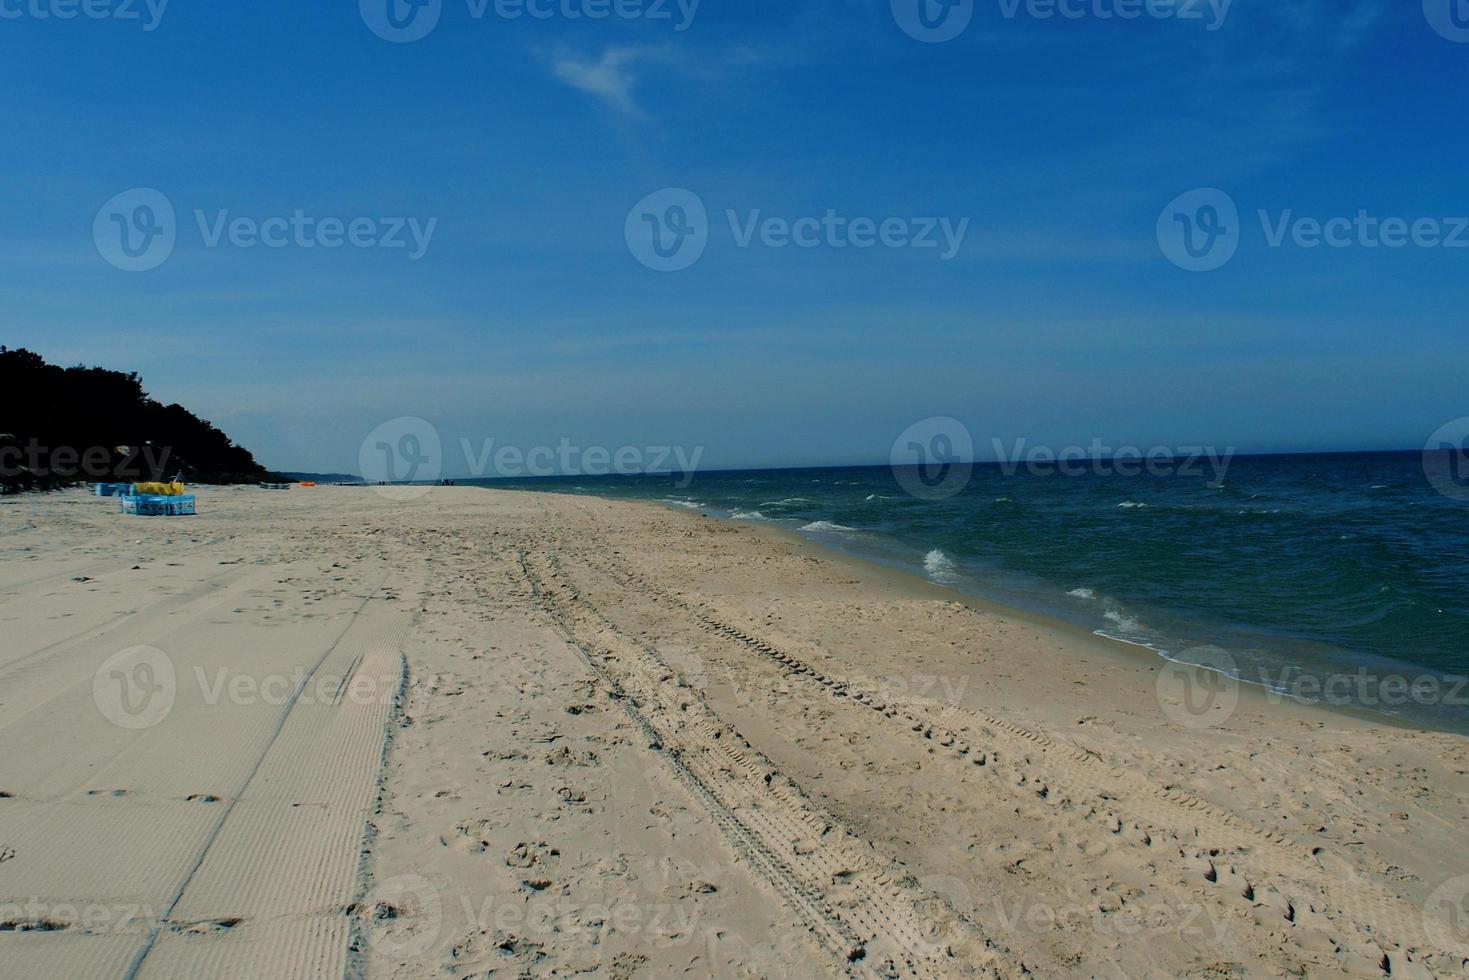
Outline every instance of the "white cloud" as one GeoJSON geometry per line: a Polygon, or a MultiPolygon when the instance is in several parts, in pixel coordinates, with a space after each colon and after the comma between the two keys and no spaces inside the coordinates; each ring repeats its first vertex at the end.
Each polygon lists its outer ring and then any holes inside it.
{"type": "Polygon", "coordinates": [[[553,62],[552,69],[556,78],[576,88],[599,97],[619,112],[641,118],[644,114],[636,102],[633,91],[637,83],[636,70],[639,65],[662,58],[662,51],[651,48],[611,47],[596,61],[583,61],[574,56],[562,55],[553,62]]]}

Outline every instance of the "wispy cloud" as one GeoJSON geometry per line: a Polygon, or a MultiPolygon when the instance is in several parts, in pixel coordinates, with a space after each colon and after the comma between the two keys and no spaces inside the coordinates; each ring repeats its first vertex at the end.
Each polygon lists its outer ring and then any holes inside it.
{"type": "Polygon", "coordinates": [[[652,69],[656,69],[684,80],[706,83],[718,81],[734,73],[766,66],[770,60],[768,55],[747,44],[725,44],[699,50],[697,57],[690,57],[687,48],[662,45],[636,46],[608,46],[600,56],[587,57],[560,50],[551,59],[551,72],[556,79],[599,98],[615,111],[630,118],[645,119],[649,116],[635,93],[652,69]]]}
{"type": "Polygon", "coordinates": [[[659,48],[637,47],[609,47],[598,60],[582,60],[572,55],[560,55],[553,61],[552,70],[556,78],[578,89],[597,96],[618,112],[637,118],[646,116],[633,95],[638,82],[638,68],[653,62],[667,62],[666,52],[659,48]]]}

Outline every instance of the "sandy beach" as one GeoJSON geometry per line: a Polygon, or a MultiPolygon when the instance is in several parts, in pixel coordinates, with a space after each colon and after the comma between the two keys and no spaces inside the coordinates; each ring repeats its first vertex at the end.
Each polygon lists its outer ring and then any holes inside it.
{"type": "Polygon", "coordinates": [[[965,598],[917,578],[845,558],[783,533],[639,503],[468,488],[397,491],[327,487],[311,490],[201,489],[198,518],[134,518],[81,490],[0,499],[0,621],[0,977],[974,976],[1013,977],[1464,976],[1469,958],[1469,743],[1457,735],[1422,732],[1230,688],[1204,706],[1159,656],[965,598]]]}

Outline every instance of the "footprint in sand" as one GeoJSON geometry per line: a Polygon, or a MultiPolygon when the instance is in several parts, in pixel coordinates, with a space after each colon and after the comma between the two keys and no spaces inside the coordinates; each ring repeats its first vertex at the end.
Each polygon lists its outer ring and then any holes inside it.
{"type": "Polygon", "coordinates": [[[8,920],[0,920],[0,934],[11,932],[25,933],[32,932],[56,932],[63,931],[69,928],[69,924],[47,919],[8,920]]]}
{"type": "Polygon", "coordinates": [[[510,852],[505,861],[506,865],[510,867],[525,869],[559,861],[561,856],[560,850],[544,842],[520,842],[510,852]]]}
{"type": "Polygon", "coordinates": [[[243,919],[239,917],[224,918],[203,920],[190,923],[171,923],[169,927],[174,933],[197,935],[215,934],[228,931],[241,923],[243,919]]]}
{"type": "Polygon", "coordinates": [[[565,805],[578,805],[585,804],[588,798],[586,791],[578,788],[567,786],[563,786],[557,792],[558,796],[565,805]]]}
{"type": "Polygon", "coordinates": [[[547,764],[554,766],[594,767],[600,765],[600,757],[593,751],[575,752],[568,747],[562,746],[547,755],[547,764]]]}

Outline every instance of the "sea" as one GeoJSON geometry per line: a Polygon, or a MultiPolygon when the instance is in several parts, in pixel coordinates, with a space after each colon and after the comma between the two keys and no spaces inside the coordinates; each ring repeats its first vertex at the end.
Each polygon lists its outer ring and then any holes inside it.
{"type": "Polygon", "coordinates": [[[1277,696],[1374,712],[1415,725],[1469,733],[1469,494],[1449,495],[1436,490],[1419,452],[1234,456],[1221,474],[1215,465],[1125,468],[1092,465],[1062,469],[979,464],[936,494],[899,466],[698,472],[691,478],[681,474],[474,481],[488,486],[644,500],[717,518],[782,526],[830,548],[924,576],[935,583],[1005,606],[1056,619],[1176,661],[1206,665],[1277,696]]]}

